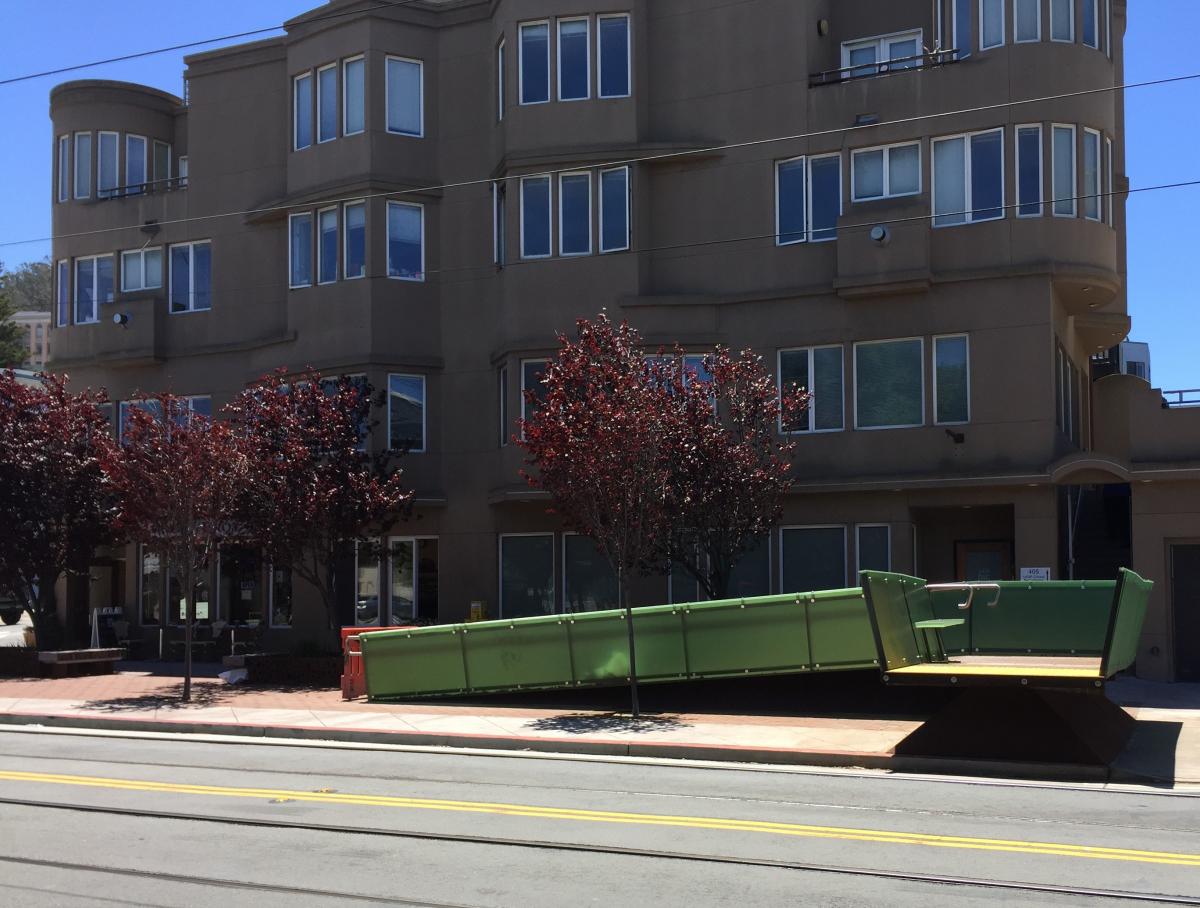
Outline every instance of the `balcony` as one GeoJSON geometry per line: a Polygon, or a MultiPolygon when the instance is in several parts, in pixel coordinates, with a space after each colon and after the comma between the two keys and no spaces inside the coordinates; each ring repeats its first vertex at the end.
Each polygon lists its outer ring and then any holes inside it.
{"type": "Polygon", "coordinates": [[[959,62],[958,50],[940,50],[868,64],[864,64],[810,74],[808,87],[815,88],[890,75],[904,71],[939,67],[953,63],[959,62]]]}
{"type": "Polygon", "coordinates": [[[1165,406],[1170,409],[1200,408],[1200,389],[1186,389],[1180,390],[1162,391],[1165,406]]]}

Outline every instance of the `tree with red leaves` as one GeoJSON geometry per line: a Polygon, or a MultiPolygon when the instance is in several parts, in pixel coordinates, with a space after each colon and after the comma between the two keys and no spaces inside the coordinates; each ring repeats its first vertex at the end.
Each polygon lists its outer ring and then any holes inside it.
{"type": "Polygon", "coordinates": [[[246,531],[273,565],[287,567],[320,592],[331,632],[342,626],[338,567],[355,544],[369,545],[370,535],[385,534],[394,523],[409,513],[414,492],[403,488],[395,452],[369,453],[371,388],[348,377],[323,379],[313,371],[293,375],[281,369],[265,377],[244,392],[224,411],[246,440],[251,456],[251,481],[240,508],[246,531]]]}
{"type": "Polygon", "coordinates": [[[122,440],[107,468],[122,499],[118,527],[128,539],[136,540],[165,559],[169,570],[182,580],[185,596],[185,659],[182,701],[190,700],[197,581],[208,574],[222,546],[247,540],[237,505],[242,500],[250,472],[250,459],[245,438],[234,432],[228,424],[192,412],[187,399],[161,392],[126,410],[122,440]]]}
{"type": "Polygon", "coordinates": [[[94,549],[112,539],[112,522],[116,514],[114,491],[103,467],[114,447],[109,426],[101,408],[106,396],[94,392],[68,393],[66,375],[42,374],[40,386],[19,382],[12,371],[0,372],[0,589],[30,611],[40,649],[53,649],[62,637],[57,615],[55,585],[66,572],[85,569],[94,549]]]}
{"type": "Polygon", "coordinates": [[[759,356],[748,350],[736,356],[722,346],[704,357],[702,371],[687,367],[681,350],[673,357],[670,378],[672,416],[657,430],[669,434],[672,453],[668,505],[674,515],[664,554],[695,578],[710,599],[726,599],[733,569],[749,547],[766,535],[782,516],[784,497],[791,483],[791,456],[796,443],[780,440],[778,426],[794,422],[809,404],[809,393],[797,387],[778,389],[759,356]]]}

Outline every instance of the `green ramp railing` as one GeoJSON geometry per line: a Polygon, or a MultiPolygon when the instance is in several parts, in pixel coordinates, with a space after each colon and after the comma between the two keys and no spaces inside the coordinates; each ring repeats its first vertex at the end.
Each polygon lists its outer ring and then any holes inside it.
{"type": "MultiPolygon", "coordinates": [[[[361,643],[368,698],[380,700],[619,685],[629,681],[628,645],[624,610],[606,610],[362,634],[361,643]]],[[[860,588],[633,609],[639,683],[870,668],[878,666],[869,620],[860,588]]]]}

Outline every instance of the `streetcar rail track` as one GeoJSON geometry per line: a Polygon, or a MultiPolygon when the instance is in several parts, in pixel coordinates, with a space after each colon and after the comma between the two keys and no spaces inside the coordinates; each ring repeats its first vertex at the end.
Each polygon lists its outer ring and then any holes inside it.
{"type": "MultiPolygon", "coordinates": [[[[515,848],[699,863],[706,863],[932,884],[950,887],[987,889],[1158,904],[1200,905],[1200,897],[983,878],[869,868],[740,856],[640,848],[627,846],[552,841],[540,839],[393,829],[374,827],[316,823],[279,818],[256,818],[99,805],[86,805],[29,799],[0,797],[0,805],[203,823],[429,841],[463,843],[515,848]]],[[[214,879],[211,884],[322,894],[315,890],[292,890],[287,887],[214,879]]],[[[391,901],[397,905],[431,905],[429,901],[391,901]]],[[[388,903],[387,897],[362,896],[364,900],[388,903]]],[[[127,871],[136,875],[161,876],[152,871],[127,871]]],[[[433,908],[471,908],[467,906],[455,906],[433,903],[433,908]]],[[[182,878],[180,882],[196,882],[200,880],[182,878]]],[[[0,858],[18,862],[26,859],[0,858]]],[[[359,897],[341,893],[342,898],[359,897]]]]}

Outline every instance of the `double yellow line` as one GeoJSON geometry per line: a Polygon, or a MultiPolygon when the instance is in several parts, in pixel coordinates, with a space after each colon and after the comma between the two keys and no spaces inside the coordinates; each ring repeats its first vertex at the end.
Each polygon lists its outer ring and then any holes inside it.
{"type": "Polygon", "coordinates": [[[35,783],[154,793],[277,800],[329,804],[474,813],[542,819],[754,833],[876,843],[960,849],[1200,867],[1200,854],[1191,854],[1045,842],[953,836],[874,829],[795,824],[762,821],[563,808],[517,804],[353,794],[335,792],[200,785],[139,780],[0,770],[0,781],[35,783]]]}

